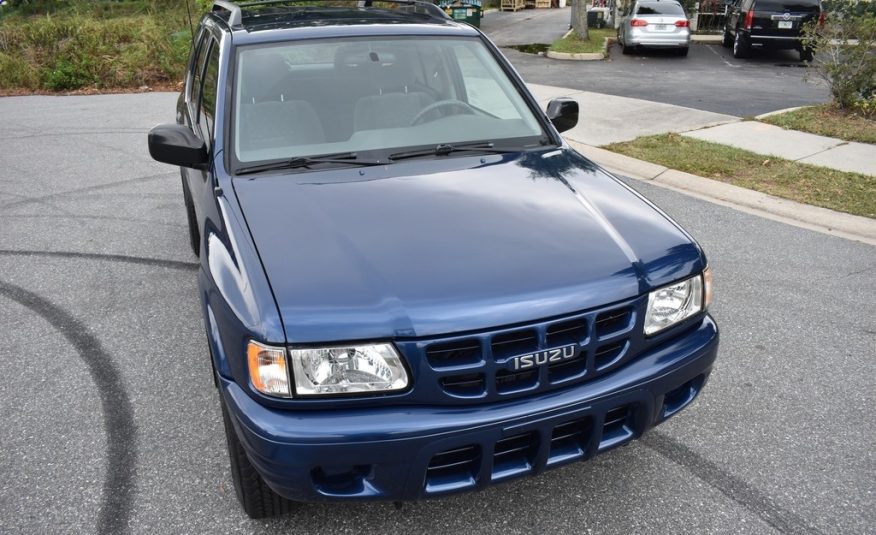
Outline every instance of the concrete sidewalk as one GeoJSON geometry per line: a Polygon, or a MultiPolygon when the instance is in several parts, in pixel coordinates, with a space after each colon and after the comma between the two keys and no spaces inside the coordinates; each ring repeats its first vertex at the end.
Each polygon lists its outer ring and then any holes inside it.
{"type": "Polygon", "coordinates": [[[859,173],[876,176],[876,145],[846,141],[782,128],[757,121],[743,121],[737,117],[655,102],[536,84],[527,84],[539,102],[544,107],[551,98],[568,97],[578,101],[580,108],[579,126],[563,134],[568,139],[591,146],[600,146],[634,139],[641,136],[674,132],[693,138],[731,146],[761,154],[842,171],[859,173]]]}
{"type": "Polygon", "coordinates": [[[611,172],[643,180],[760,216],[828,234],[876,245],[876,220],[803,204],[682,172],[608,151],[598,147],[615,142],[630,140],[640,136],[673,132],[688,136],[733,146],[759,153],[836,169],[866,173],[876,176],[876,146],[854,143],[784,129],[763,123],[672,105],[543,85],[527,84],[542,107],[552,98],[567,97],[577,100],[580,108],[579,125],[564,133],[564,137],[578,151],[611,172]]]}
{"type": "Polygon", "coordinates": [[[587,145],[600,146],[612,143],[632,140],[640,136],[673,132],[679,133],[727,123],[739,121],[737,117],[655,102],[557,87],[534,84],[527,84],[530,90],[543,107],[552,99],[560,97],[574,98],[579,104],[579,122],[577,126],[564,134],[565,137],[587,145]]]}
{"type": "Polygon", "coordinates": [[[760,154],[774,156],[781,158],[843,171],[860,173],[876,176],[876,145],[846,141],[782,128],[757,121],[744,121],[707,128],[685,133],[683,135],[702,140],[728,145],[760,154]]]}

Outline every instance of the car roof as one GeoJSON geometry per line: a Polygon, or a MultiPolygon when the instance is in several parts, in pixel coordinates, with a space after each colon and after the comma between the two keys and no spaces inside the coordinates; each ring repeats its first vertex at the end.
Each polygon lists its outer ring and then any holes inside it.
{"type": "Polygon", "coordinates": [[[298,0],[268,0],[238,4],[217,0],[208,16],[217,21],[222,29],[233,34],[234,41],[238,44],[292,40],[322,37],[383,35],[463,35],[474,36],[480,33],[470,26],[455,22],[433,4],[416,0],[393,0],[373,2],[379,6],[359,7],[358,2],[351,0],[348,5],[312,5],[312,1],[298,0]]]}

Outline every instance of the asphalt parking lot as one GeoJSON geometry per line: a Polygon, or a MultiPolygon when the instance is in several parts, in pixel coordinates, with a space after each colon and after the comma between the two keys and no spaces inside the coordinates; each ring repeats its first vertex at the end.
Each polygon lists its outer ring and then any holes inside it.
{"type": "MultiPolygon", "coordinates": [[[[730,50],[717,44],[692,44],[688,57],[680,57],[664,51],[641,51],[628,56],[623,55],[617,45],[610,46],[608,59],[604,61],[573,61],[557,60],[518,51],[510,45],[544,43],[549,44],[567,32],[570,8],[545,10],[526,10],[515,13],[487,13],[482,22],[481,29],[496,42],[525,80],[542,84],[648,100],[741,117],[755,115],[786,108],[830,101],[828,89],[816,79],[804,80],[805,66],[795,51],[761,51],[744,60],[734,59],[730,50]]],[[[649,117],[642,117],[642,122],[647,122],[649,117]]]]}
{"type": "Polygon", "coordinates": [[[713,312],[723,330],[718,364],[704,393],[688,410],[635,443],[593,460],[477,493],[397,507],[390,503],[303,505],[287,517],[269,521],[249,521],[235,502],[217,398],[212,384],[196,289],[196,263],[188,247],[178,171],[148,158],[145,133],[154,124],[173,120],[175,94],[0,98],[0,361],[6,377],[0,384],[0,533],[546,533],[868,533],[876,521],[876,310],[876,248],[784,225],[631,180],[632,184],[676,218],[702,243],[716,272],[717,300],[713,312]]]}

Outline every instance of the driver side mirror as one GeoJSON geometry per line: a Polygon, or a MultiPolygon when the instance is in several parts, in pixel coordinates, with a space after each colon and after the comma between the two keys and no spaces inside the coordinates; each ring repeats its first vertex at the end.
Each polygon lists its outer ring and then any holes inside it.
{"type": "Polygon", "coordinates": [[[547,108],[547,116],[555,127],[558,132],[564,132],[574,127],[578,122],[579,110],[579,106],[577,102],[570,98],[559,98],[549,101],[547,108]]]}
{"type": "Polygon", "coordinates": [[[148,135],[148,144],[151,157],[157,161],[174,165],[198,169],[205,169],[208,164],[208,154],[205,142],[197,137],[191,129],[183,125],[175,124],[162,124],[151,129],[148,135]]]}

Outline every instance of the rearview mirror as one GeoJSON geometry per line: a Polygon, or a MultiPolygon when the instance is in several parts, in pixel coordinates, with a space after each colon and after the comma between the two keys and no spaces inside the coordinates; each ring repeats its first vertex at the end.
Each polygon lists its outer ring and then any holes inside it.
{"type": "Polygon", "coordinates": [[[547,115],[558,132],[564,132],[574,127],[578,122],[579,110],[579,106],[577,102],[570,98],[558,98],[550,101],[547,107],[547,115]]]}
{"type": "Polygon", "coordinates": [[[162,124],[151,129],[148,135],[149,152],[152,158],[159,162],[198,169],[205,169],[208,163],[208,155],[205,142],[197,137],[190,128],[177,124],[162,124]]]}

